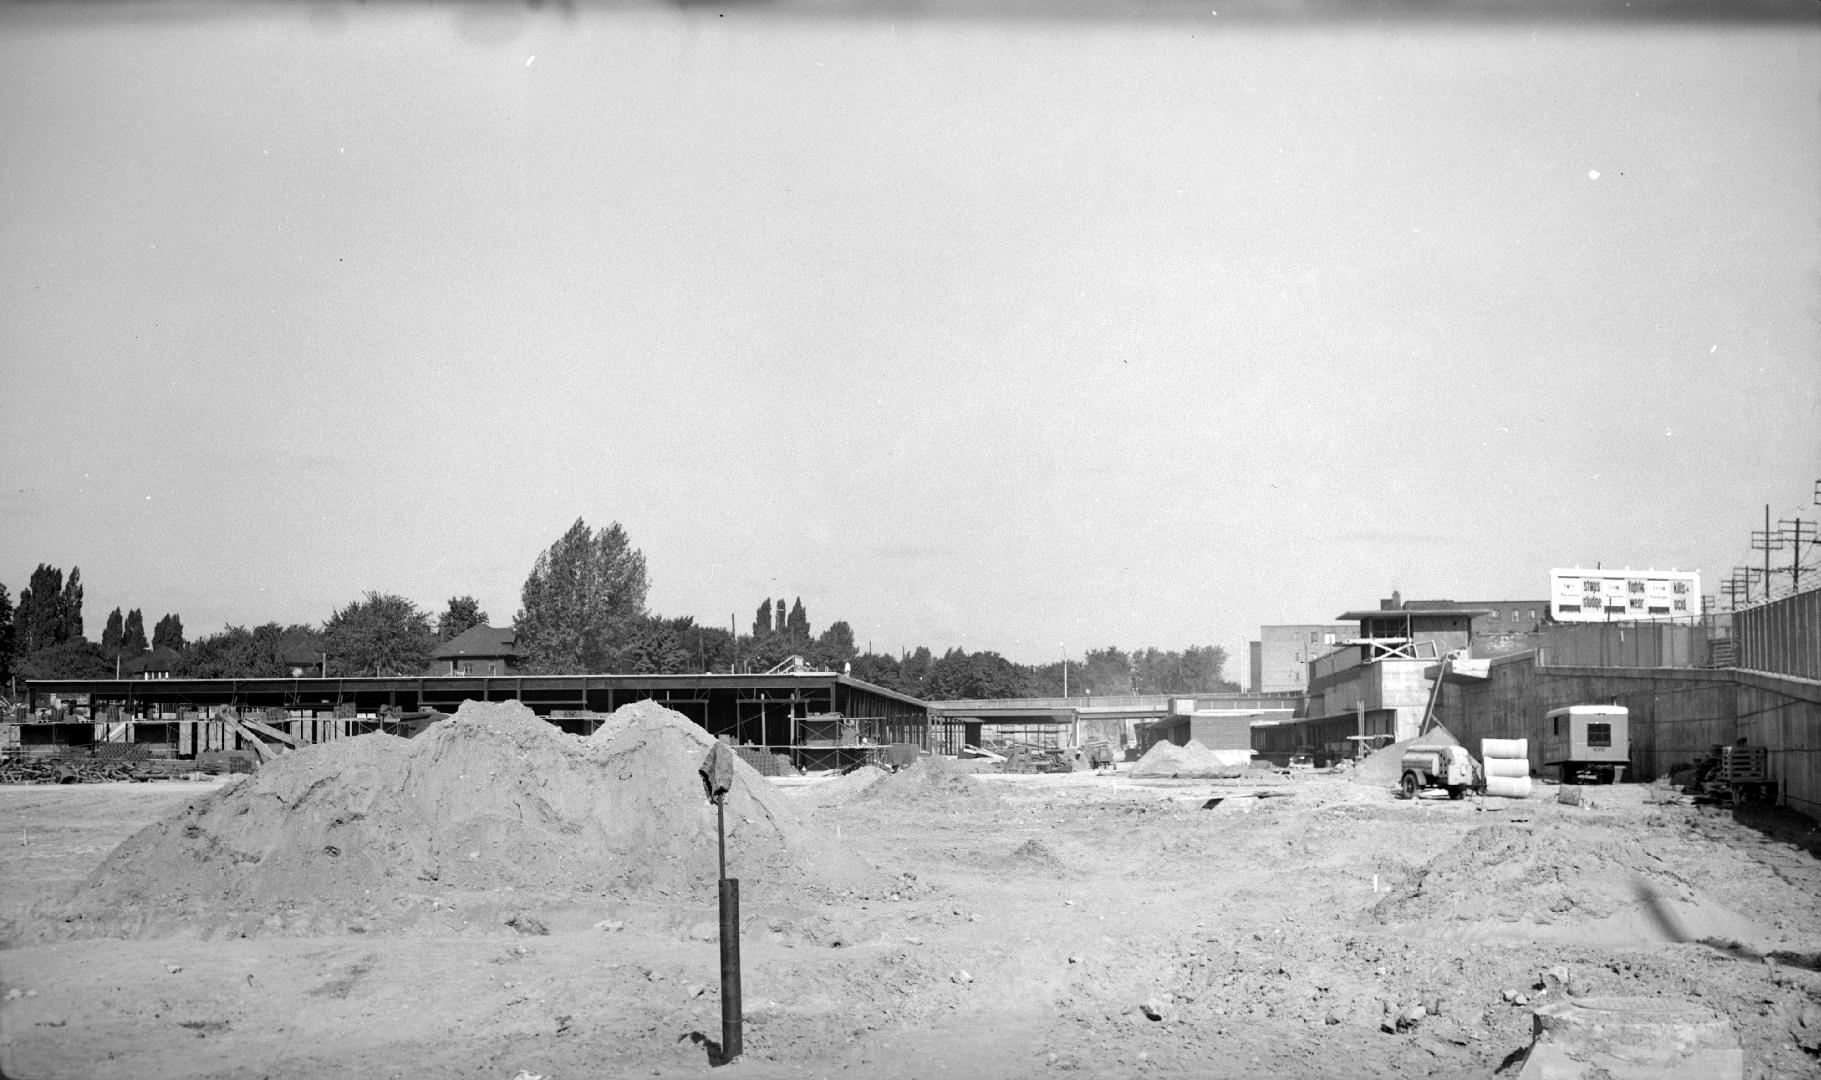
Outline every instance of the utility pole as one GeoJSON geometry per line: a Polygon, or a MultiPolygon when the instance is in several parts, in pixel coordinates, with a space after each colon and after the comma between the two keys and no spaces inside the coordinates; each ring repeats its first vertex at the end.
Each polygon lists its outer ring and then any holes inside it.
{"type": "Polygon", "coordinates": [[[1726,590],[1735,610],[1739,607],[1750,603],[1749,580],[1749,572],[1747,568],[1740,566],[1735,566],[1730,577],[1726,583],[1726,590]]]}
{"type": "Polygon", "coordinates": [[[1791,519],[1779,519],[1779,525],[1784,527],[1781,532],[1789,537],[1793,546],[1792,560],[1790,572],[1792,577],[1792,592],[1799,591],[1800,571],[1800,553],[1804,532],[1806,528],[1812,544],[1816,536],[1815,523],[1798,517],[1791,519]]]}
{"type": "Polygon", "coordinates": [[[1755,529],[1752,533],[1752,549],[1764,551],[1764,565],[1763,569],[1765,589],[1765,600],[1769,599],[1771,572],[1771,551],[1782,549],[1782,534],[1770,529],[1770,505],[1765,505],[1765,528],[1760,531],[1755,529]]]}

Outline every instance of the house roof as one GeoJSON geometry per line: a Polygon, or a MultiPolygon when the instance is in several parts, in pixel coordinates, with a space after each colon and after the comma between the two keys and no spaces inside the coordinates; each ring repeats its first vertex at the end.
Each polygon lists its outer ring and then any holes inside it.
{"type": "Polygon", "coordinates": [[[477,625],[437,647],[433,654],[436,659],[449,659],[467,657],[492,658],[509,658],[516,655],[516,632],[512,627],[498,628],[485,625],[477,625]]]}

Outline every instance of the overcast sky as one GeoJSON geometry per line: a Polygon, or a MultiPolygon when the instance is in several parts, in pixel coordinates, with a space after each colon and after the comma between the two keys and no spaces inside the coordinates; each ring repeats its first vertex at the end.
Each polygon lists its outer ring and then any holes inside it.
{"type": "Polygon", "coordinates": [[[761,598],[802,596],[816,629],[844,617],[863,646],[993,649],[1027,663],[1100,646],[1222,644],[1243,680],[1244,644],[1263,623],[1321,621],[1384,597],[1544,598],[1550,567],[1603,564],[1702,570],[1709,594],[1748,550],[1764,508],[1821,517],[1821,36],[1815,26],[1224,22],[1211,14],[1139,24],[777,19],[739,8],[566,13],[478,7],[265,7],[233,15],[120,18],[124,8],[0,10],[0,578],[16,597],[37,562],[82,569],[90,635],[113,606],[181,614],[191,638],[230,623],[317,622],[367,589],[401,593],[433,612],[465,592],[505,624],[534,559],[576,519],[622,523],[648,559],[654,610],[746,629],[761,598]]]}

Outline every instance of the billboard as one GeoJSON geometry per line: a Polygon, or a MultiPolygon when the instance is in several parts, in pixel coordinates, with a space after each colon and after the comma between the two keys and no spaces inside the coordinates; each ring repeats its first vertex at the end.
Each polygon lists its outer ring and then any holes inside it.
{"type": "Polygon", "coordinates": [[[1558,622],[1592,622],[1684,618],[1703,614],[1699,572],[1618,570],[1573,568],[1550,570],[1550,614],[1558,622]]]}

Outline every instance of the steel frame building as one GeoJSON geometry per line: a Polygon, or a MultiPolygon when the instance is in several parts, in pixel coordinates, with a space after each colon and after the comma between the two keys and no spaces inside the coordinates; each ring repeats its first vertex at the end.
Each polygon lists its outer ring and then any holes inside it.
{"type": "Polygon", "coordinates": [[[432,711],[453,712],[463,701],[519,701],[568,732],[588,735],[615,709],[640,700],[654,700],[737,744],[789,748],[804,745],[804,719],[834,713],[851,722],[861,740],[878,745],[909,743],[930,748],[929,708],[917,699],[831,671],[768,674],[428,676],[399,677],[104,680],[34,680],[27,683],[27,715],[11,725],[15,743],[139,742],[183,757],[207,744],[179,725],[208,723],[210,717],[227,710],[261,715],[294,737],[310,742],[378,730],[410,730],[404,718],[432,711]]]}

